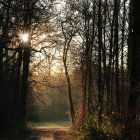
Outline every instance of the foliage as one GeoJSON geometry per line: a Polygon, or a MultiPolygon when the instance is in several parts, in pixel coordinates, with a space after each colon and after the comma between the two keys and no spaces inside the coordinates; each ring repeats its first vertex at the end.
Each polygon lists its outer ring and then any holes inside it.
{"type": "Polygon", "coordinates": [[[118,117],[116,113],[112,113],[112,115],[110,117],[106,115],[102,115],[102,122],[99,130],[99,125],[98,114],[95,112],[87,117],[84,122],[78,123],[75,122],[75,126],[73,128],[72,133],[72,137],[77,137],[77,139],[84,140],[115,140],[122,139],[123,133],[124,135],[125,126],[125,122],[126,122],[124,118],[118,118],[118,117]]]}

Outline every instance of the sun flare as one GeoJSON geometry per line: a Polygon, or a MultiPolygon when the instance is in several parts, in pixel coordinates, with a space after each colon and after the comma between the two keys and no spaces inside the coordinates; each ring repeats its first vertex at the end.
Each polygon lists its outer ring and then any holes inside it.
{"type": "Polygon", "coordinates": [[[22,36],[22,40],[23,42],[27,42],[29,39],[29,34],[28,33],[24,33],[22,36]]]}

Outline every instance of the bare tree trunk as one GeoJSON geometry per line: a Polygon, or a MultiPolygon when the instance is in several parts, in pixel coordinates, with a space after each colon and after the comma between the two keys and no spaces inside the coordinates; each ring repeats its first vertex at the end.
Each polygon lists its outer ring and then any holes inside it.
{"type": "Polygon", "coordinates": [[[25,46],[23,54],[23,69],[22,78],[21,93],[21,102],[20,106],[21,114],[20,113],[21,117],[21,121],[22,119],[24,122],[25,116],[25,110],[26,104],[26,100],[28,89],[28,82],[29,70],[30,56],[30,49],[28,45],[26,46],[25,46]]]}
{"type": "Polygon", "coordinates": [[[4,89],[2,88],[4,88],[3,84],[4,86],[3,81],[3,45],[2,41],[0,41],[1,45],[0,43],[0,115],[1,113],[0,118],[0,124],[2,128],[4,124],[3,125],[4,115],[3,111],[4,105],[4,100],[3,95],[4,97],[4,91],[3,93],[4,89]]]}
{"type": "Polygon", "coordinates": [[[124,106],[125,108],[124,100],[125,96],[124,85],[124,50],[125,36],[125,28],[126,22],[125,24],[126,20],[126,0],[124,0],[123,7],[123,12],[122,27],[121,33],[122,31],[121,35],[122,33],[121,51],[121,114],[124,115],[125,111],[124,106]]]}
{"type": "Polygon", "coordinates": [[[74,124],[75,118],[75,112],[73,102],[72,96],[71,85],[70,77],[69,76],[67,66],[65,57],[63,57],[63,60],[65,72],[66,77],[68,86],[68,93],[69,97],[70,109],[71,114],[72,124],[74,124]]]}
{"type": "Polygon", "coordinates": [[[118,35],[119,31],[118,33],[119,27],[118,19],[119,13],[119,0],[114,0],[114,18],[115,16],[114,20],[115,24],[114,25],[115,29],[114,34],[114,39],[115,55],[116,56],[115,59],[116,57],[115,62],[115,86],[116,102],[116,108],[119,115],[120,113],[120,93],[119,89],[120,91],[119,78],[119,40],[118,35]]]}
{"type": "Polygon", "coordinates": [[[83,122],[84,121],[86,114],[86,99],[87,95],[86,86],[86,81],[85,76],[86,78],[85,65],[85,55],[82,55],[81,62],[81,68],[82,74],[81,78],[82,88],[82,104],[81,102],[82,106],[81,105],[82,109],[82,113],[81,111],[82,115],[81,113],[82,121],[83,122]]]}
{"type": "Polygon", "coordinates": [[[109,46],[110,44],[109,49],[109,61],[107,75],[107,85],[106,83],[107,87],[107,113],[106,111],[107,115],[110,115],[112,112],[112,103],[113,105],[112,101],[113,91],[112,93],[113,83],[113,66],[114,68],[113,60],[114,56],[113,53],[114,55],[113,51],[113,47],[114,35],[113,37],[114,33],[114,29],[113,31],[114,27],[114,12],[113,15],[111,24],[110,33],[109,46]]]}
{"type": "Polygon", "coordinates": [[[7,5],[4,10],[5,10],[6,14],[5,12],[5,17],[2,18],[5,18],[1,20],[5,20],[5,24],[0,24],[3,25],[1,37],[0,35],[0,115],[1,113],[0,118],[0,127],[4,127],[3,128],[5,127],[5,123],[9,123],[7,122],[7,118],[8,118],[6,114],[7,108],[6,109],[7,105],[6,107],[7,103],[7,94],[5,94],[6,89],[5,85],[4,72],[4,47],[6,50],[7,45],[8,35],[7,36],[8,31],[10,16],[10,9],[11,1],[9,1],[8,0],[7,5]]]}
{"type": "MultiPolygon", "coordinates": [[[[29,37],[27,41],[22,43],[23,51],[23,68],[22,75],[21,90],[21,94],[20,109],[20,118],[23,123],[25,122],[26,105],[26,99],[28,91],[28,80],[29,72],[30,56],[30,39],[29,37]]],[[[23,11],[24,15],[23,19],[24,21],[24,27],[23,31],[24,35],[26,33],[30,35],[30,30],[29,28],[31,24],[31,11],[34,9],[31,9],[31,7],[32,1],[28,0],[24,0],[24,13],[23,11]]]]}
{"type": "MultiPolygon", "coordinates": [[[[93,111],[93,107],[92,103],[93,105],[92,99],[93,101],[93,89],[92,91],[93,87],[93,65],[92,67],[93,59],[93,46],[95,38],[95,18],[94,14],[95,16],[96,6],[95,1],[93,1],[93,5],[92,10],[93,10],[92,15],[92,20],[91,18],[92,23],[92,25],[89,24],[90,23],[88,20],[88,26],[89,30],[88,37],[87,39],[89,40],[89,50],[87,51],[90,51],[86,54],[88,54],[88,61],[87,59],[88,66],[87,64],[88,68],[87,67],[88,71],[88,76],[87,74],[88,78],[88,85],[87,90],[88,88],[87,92],[88,90],[88,95],[87,108],[89,109],[87,109],[89,116],[93,111]]],[[[90,19],[90,18],[88,19],[89,21],[90,19]]]]}
{"type": "Polygon", "coordinates": [[[129,120],[133,120],[136,119],[136,105],[137,97],[140,93],[140,45],[139,47],[140,41],[140,25],[139,27],[140,21],[140,2],[137,0],[136,1],[132,1],[132,12],[133,18],[130,20],[133,20],[132,31],[133,29],[132,36],[132,47],[129,53],[131,53],[130,58],[130,89],[129,97],[128,102],[128,118],[129,120]]]}
{"type": "Polygon", "coordinates": [[[102,59],[100,58],[102,57],[101,53],[103,45],[102,42],[102,20],[101,9],[102,11],[101,4],[102,2],[103,1],[99,0],[98,7],[99,5],[98,10],[98,99],[99,107],[98,114],[99,128],[100,130],[100,126],[102,122],[102,116],[103,106],[103,102],[102,87],[102,79],[101,75],[102,77],[101,65],[102,61],[101,63],[102,59]]]}
{"type": "Polygon", "coordinates": [[[130,80],[129,87],[130,85],[128,101],[127,120],[127,125],[126,130],[128,135],[127,138],[129,140],[135,139],[139,139],[139,133],[136,134],[135,131],[138,131],[136,127],[136,123],[135,121],[137,117],[137,98],[140,94],[140,25],[140,1],[138,0],[131,0],[130,6],[129,29],[129,40],[128,44],[129,48],[129,82],[130,80]]]}
{"type": "Polygon", "coordinates": [[[18,63],[17,67],[16,82],[15,86],[14,101],[13,109],[14,115],[15,123],[18,121],[20,121],[20,103],[21,89],[21,74],[22,60],[22,50],[21,46],[19,46],[18,53],[18,61],[17,59],[18,63]]]}
{"type": "MultiPolygon", "coordinates": [[[[103,10],[104,14],[104,18],[103,25],[104,23],[103,28],[103,45],[102,49],[103,63],[102,61],[103,65],[103,74],[102,78],[103,76],[102,85],[102,92],[103,96],[104,96],[106,89],[105,91],[105,86],[108,86],[106,85],[107,81],[107,69],[106,65],[107,67],[106,62],[106,22],[107,18],[106,20],[107,13],[106,15],[107,11],[107,0],[105,0],[104,5],[104,12],[103,10]]],[[[106,109],[109,107],[104,108],[106,109]]]]}
{"type": "Polygon", "coordinates": [[[70,77],[68,71],[68,67],[67,63],[68,53],[70,45],[70,43],[72,39],[74,34],[73,33],[69,36],[67,38],[65,31],[64,33],[63,21],[61,24],[62,32],[64,36],[65,40],[64,48],[63,49],[63,61],[65,73],[66,78],[68,86],[67,84],[68,88],[68,92],[69,100],[70,113],[71,113],[72,124],[74,124],[75,120],[75,112],[72,96],[72,91],[70,77]]]}

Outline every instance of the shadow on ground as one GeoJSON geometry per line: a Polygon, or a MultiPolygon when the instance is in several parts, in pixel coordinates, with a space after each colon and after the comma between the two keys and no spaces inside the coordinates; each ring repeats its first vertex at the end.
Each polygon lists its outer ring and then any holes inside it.
{"type": "Polygon", "coordinates": [[[24,131],[17,135],[13,136],[6,136],[0,137],[0,140],[67,140],[68,138],[68,129],[64,128],[35,128],[31,129],[24,131]]]}

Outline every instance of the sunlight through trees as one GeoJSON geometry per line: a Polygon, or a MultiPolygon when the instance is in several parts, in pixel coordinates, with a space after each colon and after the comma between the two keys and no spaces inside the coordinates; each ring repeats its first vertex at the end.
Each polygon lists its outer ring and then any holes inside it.
{"type": "Polygon", "coordinates": [[[139,106],[140,97],[139,93],[140,89],[140,51],[139,47],[140,29],[140,2],[137,0],[59,0],[0,0],[0,115],[0,126],[1,130],[5,129],[25,127],[27,122],[38,121],[71,121],[72,125],[71,133],[74,138],[87,140],[98,139],[110,139],[117,140],[125,139],[127,140],[132,139],[137,140],[140,136],[139,132],[140,122],[140,104],[139,106]]]}

